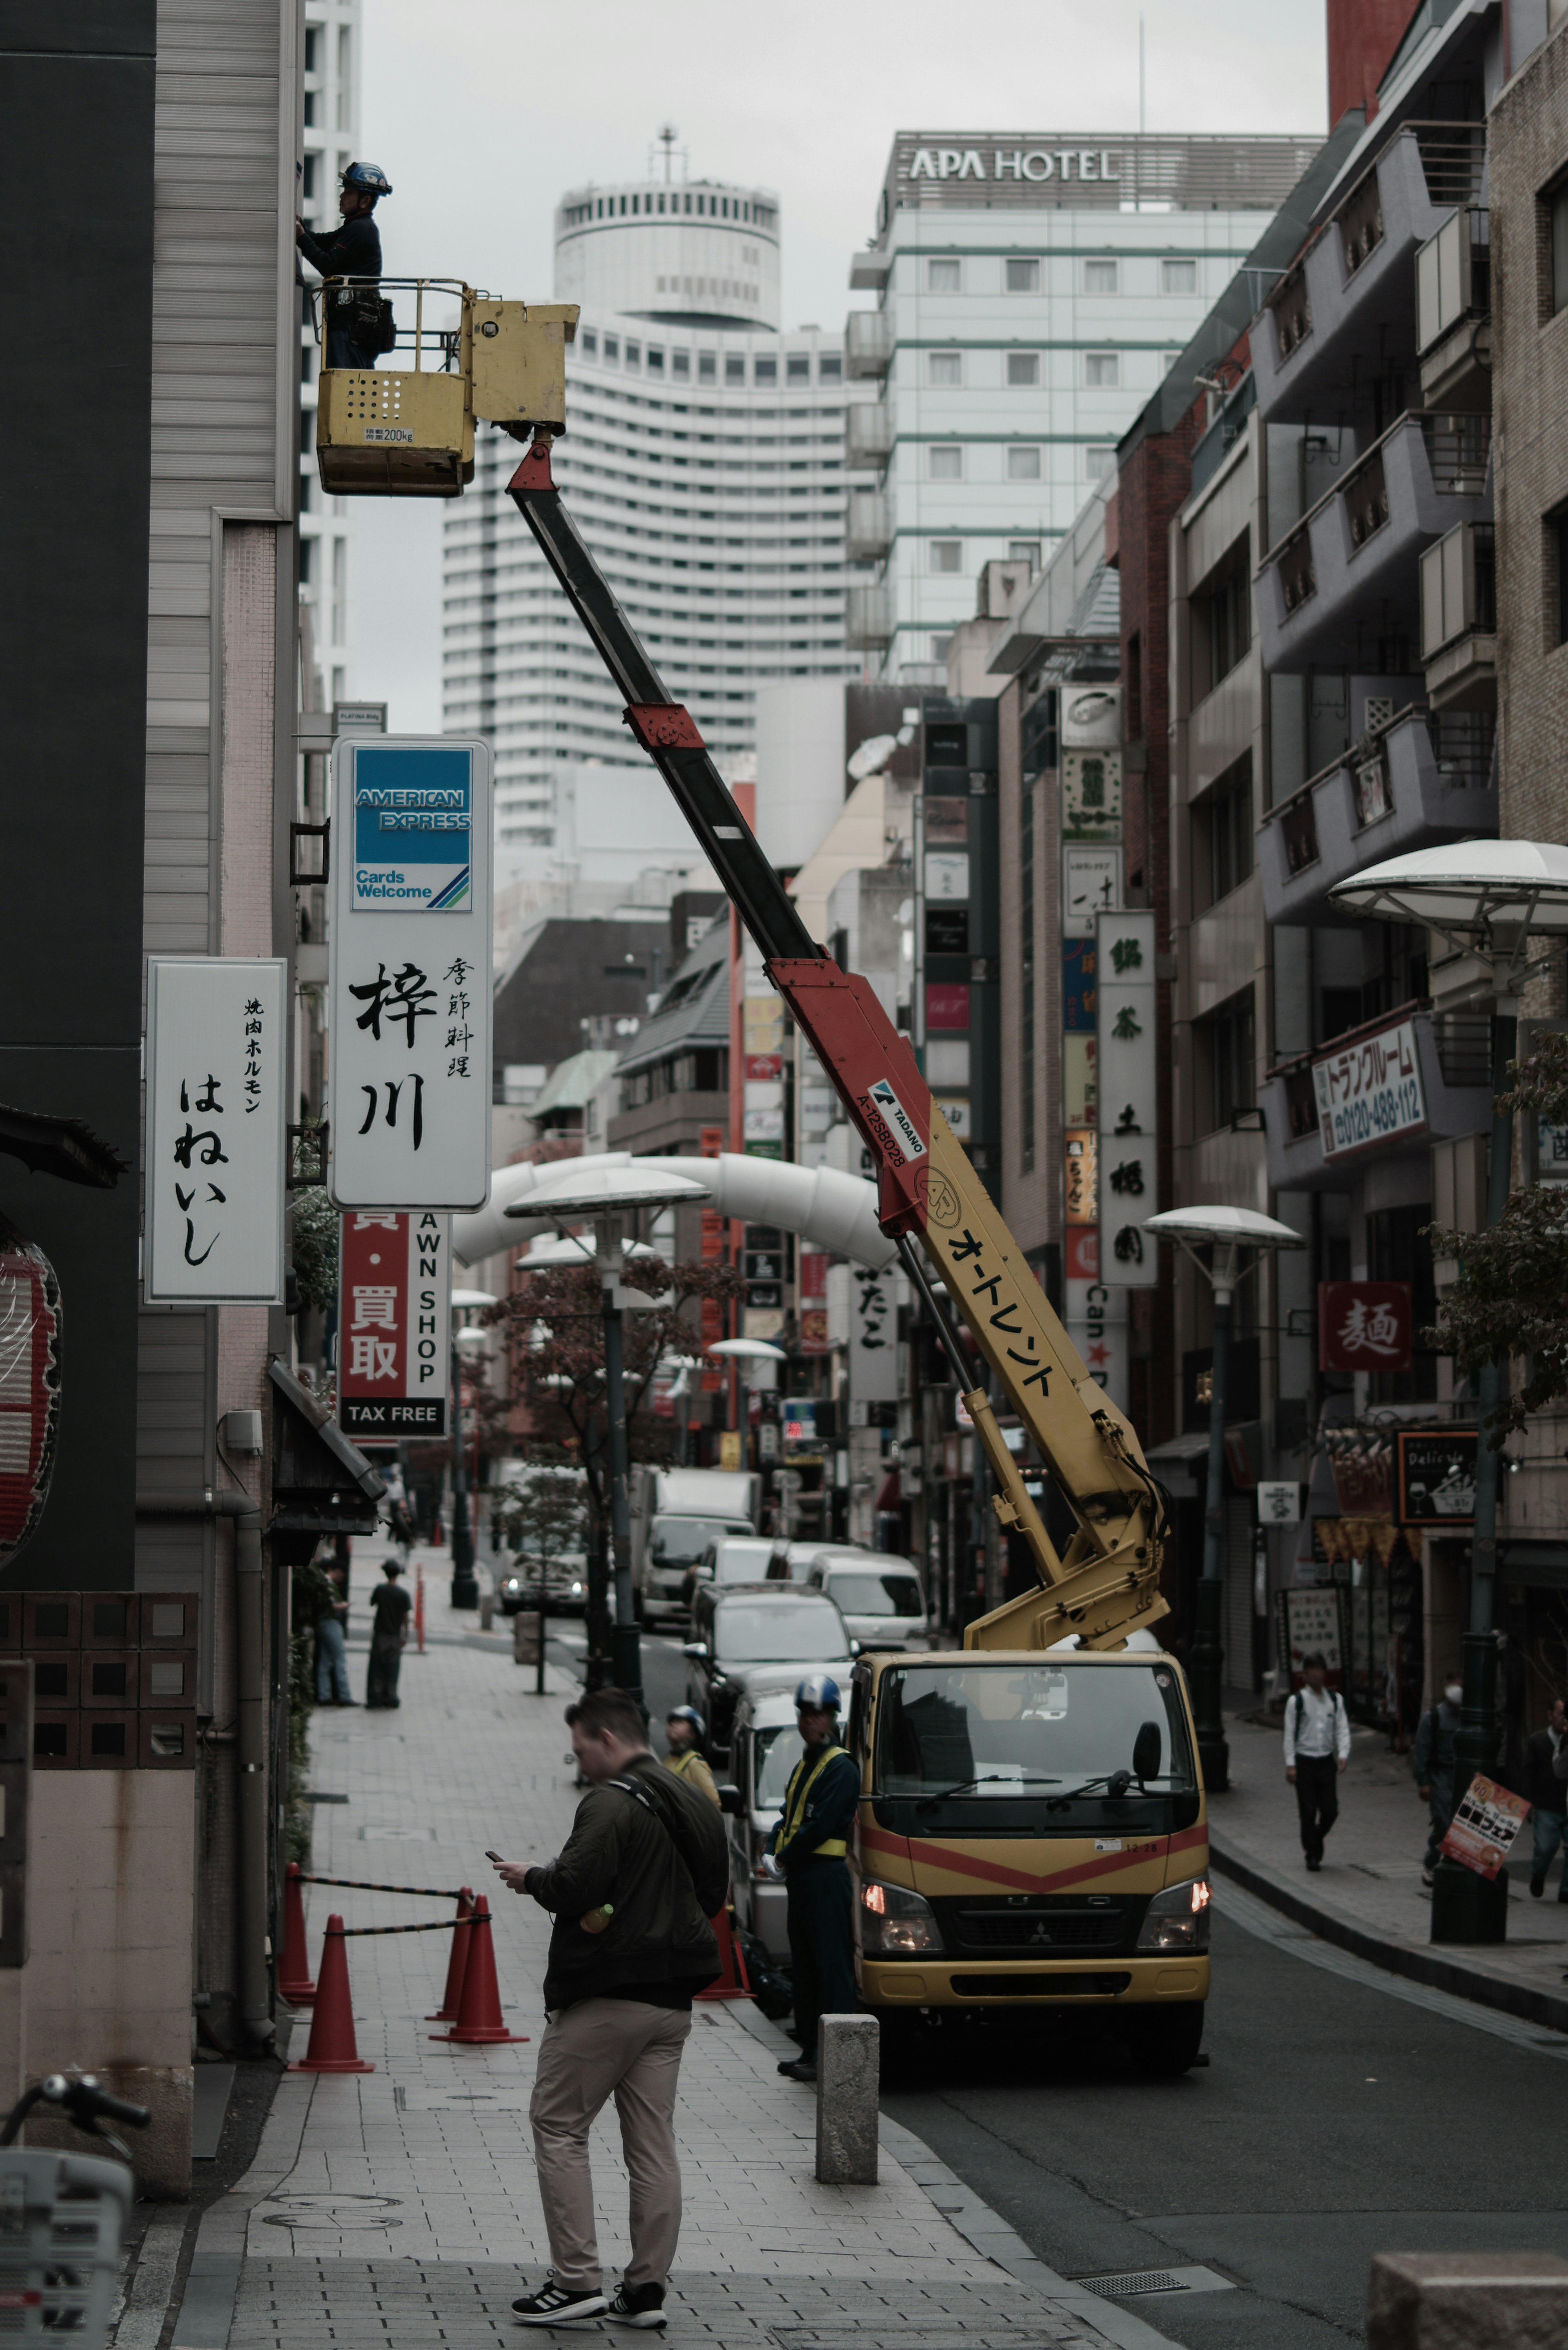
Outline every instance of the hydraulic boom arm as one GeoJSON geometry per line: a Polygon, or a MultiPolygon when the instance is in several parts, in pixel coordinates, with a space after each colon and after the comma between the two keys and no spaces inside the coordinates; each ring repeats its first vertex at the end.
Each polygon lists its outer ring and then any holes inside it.
{"type": "Polygon", "coordinates": [[[796,907],[757,843],[683,705],[672,701],[564,506],[550,473],[551,433],[538,432],[508,489],[626,700],[625,720],[662,774],[799,1026],[805,1031],[878,1170],[880,1219],[933,1315],[1001,1489],[994,1504],[1000,1520],[1028,1541],[1044,1585],[969,1627],[965,1645],[1003,1648],[1044,1647],[1076,1631],[1089,1646],[1110,1647],[1168,1612],[1158,1586],[1164,1513],[1132,1427],[1093,1379],[931,1097],[909,1042],[897,1033],[866,980],[843,972],[806,933],[796,907]],[[1013,1404],[1079,1523],[1064,1555],[1058,1556],[952,1326],[936,1284],[940,1282],[1013,1404]]]}

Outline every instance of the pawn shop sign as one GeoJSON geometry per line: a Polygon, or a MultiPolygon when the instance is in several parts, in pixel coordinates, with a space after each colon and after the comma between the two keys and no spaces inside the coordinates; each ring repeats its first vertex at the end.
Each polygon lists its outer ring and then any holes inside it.
{"type": "Polygon", "coordinates": [[[329,961],[331,1069],[327,1191],[342,1209],[472,1211],[483,1206],[489,1191],[492,1079],[492,771],[489,747],[480,740],[389,736],[340,739],[333,750],[329,961]]]}
{"type": "Polygon", "coordinates": [[[338,1416],[343,1430],[361,1445],[446,1435],[449,1383],[451,1259],[449,1219],[428,1211],[417,1213],[348,1211],[340,1220],[338,1323],[338,1416]]]}

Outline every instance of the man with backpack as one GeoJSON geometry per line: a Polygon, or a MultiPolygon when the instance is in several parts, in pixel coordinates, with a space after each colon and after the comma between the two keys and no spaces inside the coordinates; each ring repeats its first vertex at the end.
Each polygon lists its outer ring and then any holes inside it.
{"type": "Polygon", "coordinates": [[[543,1992],[549,2022],[541,2045],[530,2114],[553,2272],[539,2289],[512,2303],[521,2324],[545,2327],[601,2315],[645,2330],[665,2326],[665,2289],[679,2235],[682,2191],[672,2121],[681,2054],[691,2025],[691,1997],[719,1974],[718,1941],[710,1921],[729,1898],[728,1852],[722,1816],[702,1794],[653,1758],[639,1708],[628,1693],[613,1688],[589,1692],[566,1710],[575,1753],[587,1787],[564,1851],[544,1867],[496,1863],[500,1880],[556,1915],[543,1992]],[[603,2292],[587,2144],[592,2123],[613,2094],[630,2185],[631,2260],[613,2300],[603,2292]]]}
{"type": "Polygon", "coordinates": [[[1314,1874],[1321,1868],[1325,1838],[1338,1816],[1337,1778],[1348,1763],[1351,1749],[1348,1718],[1341,1693],[1327,1689],[1325,1659],[1316,1651],[1303,1659],[1303,1686],[1286,1700],[1283,1737],[1286,1779],[1295,1788],[1305,1867],[1314,1874]]]}
{"type": "Polygon", "coordinates": [[[390,347],[384,338],[383,305],[379,286],[382,266],[380,240],[373,215],[379,198],[392,193],[390,183],[379,166],[354,161],[343,171],[339,197],[342,225],[329,236],[317,237],[296,218],[296,244],[323,278],[357,281],[329,288],[326,295],[326,367],[328,370],[373,369],[378,354],[390,347]]]}

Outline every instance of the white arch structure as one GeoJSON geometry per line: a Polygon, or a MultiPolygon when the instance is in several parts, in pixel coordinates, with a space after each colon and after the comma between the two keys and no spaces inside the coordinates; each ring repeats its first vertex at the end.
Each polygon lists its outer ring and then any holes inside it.
{"type": "Polygon", "coordinates": [[[877,1187],[860,1177],[825,1167],[810,1168],[731,1153],[712,1157],[646,1158],[624,1151],[505,1168],[493,1173],[490,1201],[481,1211],[452,1216],[452,1243],[454,1257],[466,1265],[474,1264],[554,1226],[554,1218],[508,1215],[506,1210],[525,1205],[536,1191],[544,1203],[551,1188],[561,1191],[575,1174],[624,1164],[685,1179],[707,1191],[715,1210],[725,1216],[790,1230],[807,1241],[880,1272],[894,1261],[898,1250],[877,1223],[877,1187]]]}

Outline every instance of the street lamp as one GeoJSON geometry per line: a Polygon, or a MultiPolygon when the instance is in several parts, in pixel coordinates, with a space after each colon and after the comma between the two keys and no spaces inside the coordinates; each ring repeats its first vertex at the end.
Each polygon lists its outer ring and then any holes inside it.
{"type": "MultiPolygon", "coordinates": [[[[559,1183],[543,1180],[525,1200],[504,1213],[535,1221],[546,1216],[558,1224],[592,1221],[596,1223],[595,1253],[600,1271],[610,1490],[610,1541],[614,1565],[615,1614],[609,1660],[611,1679],[641,1702],[640,1640],[631,1577],[628,1450],[624,1389],[624,1293],[609,1247],[610,1225],[621,1215],[706,1197],[700,1182],[630,1163],[597,1170],[577,1159],[564,1167],[559,1183]]],[[[607,1595],[605,1585],[602,1537],[590,1570],[589,1611],[589,1683],[602,1687],[607,1595]]]]}
{"type": "Polygon", "coordinates": [[[1144,1220],[1145,1230],[1180,1247],[1212,1286],[1213,1336],[1202,1572],[1197,1595],[1189,1672],[1204,1783],[1211,1793],[1228,1787],[1228,1747],[1222,1721],[1222,1590],[1223,1460],[1232,1295],[1241,1282],[1268,1251],[1303,1246],[1294,1230],[1255,1211],[1223,1205],[1185,1207],[1157,1213],[1144,1220]],[[1253,1252],[1251,1266],[1242,1267],[1243,1251],[1253,1252]],[[1207,1260],[1197,1252],[1206,1247],[1207,1260]]]}
{"type": "MultiPolygon", "coordinates": [[[[1518,840],[1476,840],[1417,852],[1370,867],[1334,887],[1328,894],[1345,912],[1427,927],[1471,961],[1473,967],[1456,1001],[1491,1003],[1490,1059],[1494,1103],[1489,1158],[1487,1222],[1493,1229],[1501,1221],[1511,1188],[1512,1114],[1495,1107],[1517,1048],[1518,996],[1526,981],[1548,967],[1552,950],[1530,942],[1568,935],[1568,847],[1518,840]]],[[[1463,1643],[1463,1709],[1456,1742],[1455,1796],[1459,1798],[1476,1773],[1490,1775],[1496,1762],[1494,1610],[1500,1454],[1487,1443],[1485,1421],[1502,1401],[1508,1366],[1489,1362],[1477,1379],[1478,1447],[1467,1632],[1463,1643]]],[[[1506,1939],[1507,1884],[1444,1859],[1434,1875],[1431,1938],[1434,1942],[1501,1942],[1506,1939]]]]}
{"type": "MultiPolygon", "coordinates": [[[[478,1334],[466,1326],[453,1330],[451,1342],[451,1378],[452,1402],[452,1499],[451,1605],[463,1609],[477,1608],[480,1597],[475,1572],[475,1549],[467,1504],[464,1476],[461,1341],[478,1334]]],[[[497,1304],[490,1293],[465,1289],[452,1291],[450,1303],[455,1314],[482,1311],[497,1304]]]]}

